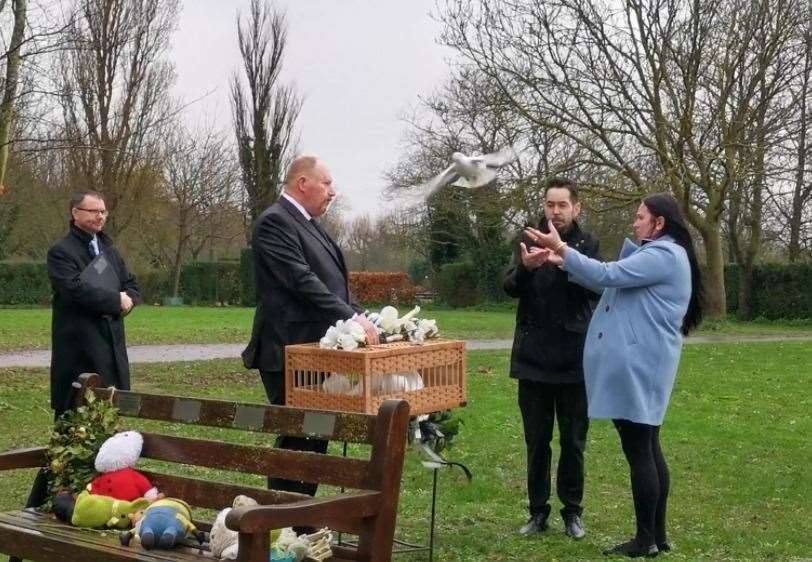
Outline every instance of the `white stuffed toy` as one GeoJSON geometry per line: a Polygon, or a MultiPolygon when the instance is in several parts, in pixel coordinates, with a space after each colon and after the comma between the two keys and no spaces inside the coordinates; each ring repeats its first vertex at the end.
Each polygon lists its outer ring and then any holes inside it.
{"type": "MultiPolygon", "coordinates": [[[[238,543],[239,533],[226,527],[225,521],[226,517],[232,508],[226,508],[219,512],[212,526],[210,533],[210,548],[212,555],[220,559],[235,560],[238,558],[238,543]]],[[[235,497],[233,504],[233,508],[258,505],[255,499],[243,495],[235,497]]]]}
{"type": "Polygon", "coordinates": [[[89,484],[89,491],[94,494],[112,497],[116,499],[130,502],[142,497],[152,500],[157,499],[159,495],[158,491],[143,474],[133,468],[140,457],[143,445],[143,436],[134,430],[115,434],[103,443],[95,459],[95,470],[101,474],[89,484]]]}

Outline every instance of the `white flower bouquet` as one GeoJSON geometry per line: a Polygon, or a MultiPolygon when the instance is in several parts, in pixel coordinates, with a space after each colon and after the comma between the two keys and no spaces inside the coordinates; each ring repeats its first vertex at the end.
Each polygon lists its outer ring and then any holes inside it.
{"type": "MultiPolygon", "coordinates": [[[[391,306],[386,306],[377,313],[367,313],[367,317],[377,329],[381,343],[386,343],[398,341],[409,341],[422,344],[426,339],[437,337],[440,332],[435,319],[420,319],[416,317],[421,308],[417,306],[401,317],[396,307],[391,306]]],[[[347,320],[339,320],[335,326],[331,326],[319,343],[320,347],[332,349],[353,350],[367,345],[365,330],[354,318],[347,320]]]]}

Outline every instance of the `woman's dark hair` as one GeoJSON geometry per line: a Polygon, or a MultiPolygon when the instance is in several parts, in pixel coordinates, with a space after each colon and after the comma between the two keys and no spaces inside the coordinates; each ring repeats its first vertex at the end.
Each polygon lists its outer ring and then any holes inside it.
{"type": "Polygon", "coordinates": [[[704,292],[700,269],[697,260],[692,238],[675,197],[666,193],[657,193],[644,198],[642,202],[655,218],[663,217],[665,222],[662,234],[666,234],[674,238],[675,242],[685,249],[690,265],[692,289],[688,309],[683,319],[682,332],[685,336],[698,326],[701,321],[703,313],[703,300],[704,292]]]}

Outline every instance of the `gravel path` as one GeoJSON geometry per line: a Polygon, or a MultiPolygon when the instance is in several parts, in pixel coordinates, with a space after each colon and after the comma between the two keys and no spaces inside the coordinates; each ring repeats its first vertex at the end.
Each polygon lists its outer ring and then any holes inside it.
{"type": "MultiPolygon", "coordinates": [[[[148,345],[132,346],[128,348],[130,363],[147,363],[208,360],[226,358],[238,358],[246,344],[188,344],[166,345],[148,345]]],[[[788,341],[812,341],[812,335],[777,335],[773,336],[694,336],[687,339],[686,344],[771,342],[788,341]]],[[[0,368],[21,367],[48,367],[50,363],[50,350],[24,350],[14,352],[0,353],[0,368]]],[[[503,339],[494,340],[467,340],[467,350],[506,350],[511,348],[513,340],[503,339]]]]}

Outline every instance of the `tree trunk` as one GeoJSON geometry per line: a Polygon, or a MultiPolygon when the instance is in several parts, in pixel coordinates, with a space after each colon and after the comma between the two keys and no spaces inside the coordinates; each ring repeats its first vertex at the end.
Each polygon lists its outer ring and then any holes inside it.
{"type": "Polygon", "coordinates": [[[717,222],[715,226],[711,224],[701,232],[706,250],[706,268],[704,281],[705,295],[704,310],[706,318],[712,320],[724,320],[726,315],[726,300],[724,275],[725,271],[725,262],[722,247],[723,245],[720,226],[717,222]]]}
{"type": "Polygon", "coordinates": [[[179,238],[176,250],[175,258],[173,266],[173,289],[172,294],[175,298],[179,297],[180,278],[181,276],[183,252],[185,248],[187,237],[185,224],[179,227],[179,238]]]}
{"type": "Polygon", "coordinates": [[[808,107],[807,103],[810,84],[810,74],[812,70],[812,28],[806,32],[806,53],[804,59],[802,86],[799,105],[800,105],[799,128],[797,148],[797,168],[793,192],[790,225],[790,238],[788,252],[788,258],[791,263],[797,261],[801,253],[801,225],[804,218],[803,214],[805,201],[809,193],[809,188],[805,188],[807,144],[807,131],[809,126],[808,107]]]}
{"type": "Polygon", "coordinates": [[[738,303],[736,314],[738,319],[743,320],[751,320],[753,315],[752,297],[752,293],[754,269],[754,264],[748,263],[740,265],[739,272],[739,280],[738,303]]]}
{"type": "Polygon", "coordinates": [[[14,18],[14,23],[9,50],[7,54],[7,67],[2,101],[0,105],[0,197],[4,191],[3,185],[7,167],[11,129],[14,116],[14,104],[16,99],[19,76],[19,70],[21,59],[21,46],[24,36],[27,7],[27,0],[13,0],[12,7],[14,18]]]}

